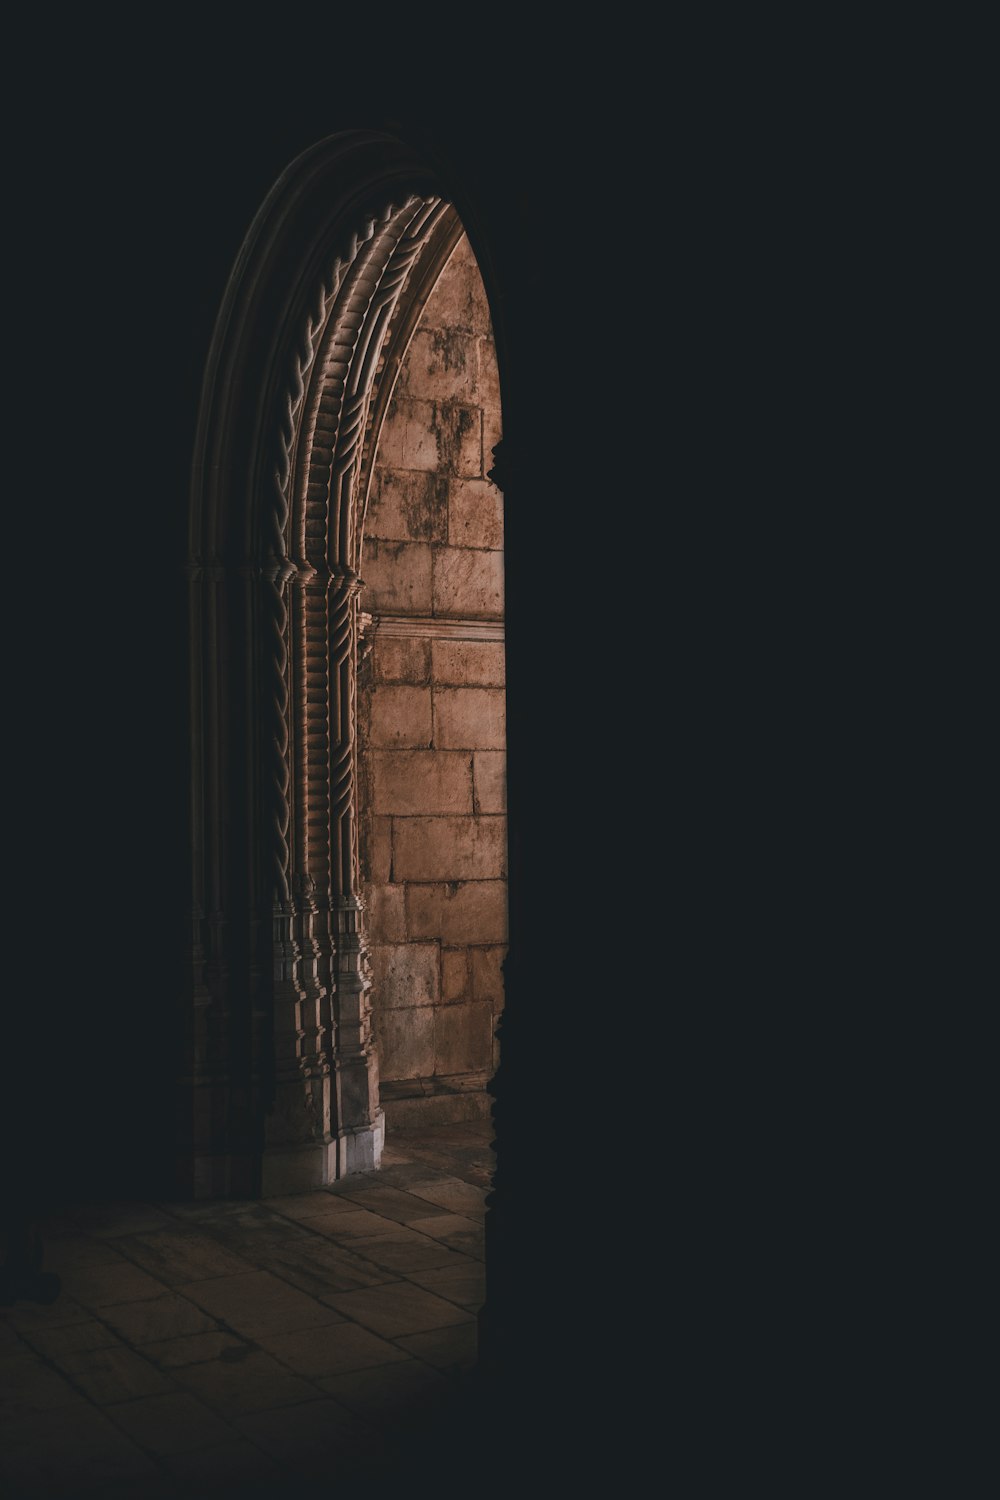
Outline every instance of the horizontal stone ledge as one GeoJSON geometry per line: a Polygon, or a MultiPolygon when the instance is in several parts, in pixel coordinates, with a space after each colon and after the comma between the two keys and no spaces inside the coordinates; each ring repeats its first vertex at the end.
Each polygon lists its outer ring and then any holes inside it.
{"type": "Polygon", "coordinates": [[[484,1090],[489,1079],[488,1073],[482,1070],[457,1075],[424,1077],[385,1081],[380,1084],[380,1091],[384,1101],[456,1094],[484,1090]]]}
{"type": "Polygon", "coordinates": [[[504,621],[486,621],[478,619],[446,618],[426,616],[391,615],[373,615],[370,634],[390,637],[428,638],[433,639],[504,642],[504,621]]]}

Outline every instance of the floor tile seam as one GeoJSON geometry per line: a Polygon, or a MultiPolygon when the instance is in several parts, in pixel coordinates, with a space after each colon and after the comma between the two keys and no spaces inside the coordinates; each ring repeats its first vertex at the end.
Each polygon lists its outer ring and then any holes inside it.
{"type": "MultiPolygon", "coordinates": [[[[96,1321],[116,1340],[116,1344],[101,1346],[91,1351],[78,1351],[82,1353],[97,1353],[101,1347],[106,1348],[122,1347],[141,1356],[149,1365],[167,1378],[172,1379],[165,1368],[157,1364],[151,1356],[143,1351],[150,1345],[170,1342],[177,1338],[194,1337],[215,1333],[219,1333],[236,1340],[253,1352],[261,1348],[250,1337],[240,1332],[213,1314],[208,1313],[196,1303],[185,1298],[195,1310],[214,1319],[215,1328],[199,1330],[195,1333],[169,1335],[165,1338],[153,1339],[138,1343],[121,1333],[95,1310],[91,1310],[92,1321],[96,1321]]],[[[138,1305],[134,1303],[108,1304],[108,1307],[126,1307],[138,1305]]],[[[209,1363],[220,1356],[214,1356],[208,1361],[193,1361],[189,1363],[209,1363]]],[[[67,1327],[74,1327],[80,1325],[63,1325],[67,1327]]],[[[182,1365],[171,1368],[187,1368],[182,1365]]]]}
{"type": "MultiPolygon", "coordinates": [[[[39,1362],[52,1370],[71,1385],[73,1389],[87,1404],[93,1410],[104,1416],[120,1434],[146,1457],[152,1460],[159,1470],[168,1478],[174,1478],[165,1467],[160,1456],[148,1448],[144,1444],[116,1422],[110,1407],[115,1405],[127,1406],[138,1400],[151,1398],[149,1396],[128,1398],[121,1402],[102,1405],[77,1384],[70,1373],[63,1370],[37,1351],[33,1351],[39,1362]]],[[[59,1407],[45,1409],[44,1415],[55,1421],[59,1407]]],[[[168,1395],[176,1393],[167,1391],[157,1394],[168,1395]]]]}
{"type": "MultiPolygon", "coordinates": [[[[115,1408],[134,1405],[133,1401],[127,1401],[100,1408],[121,1434],[155,1462],[168,1479],[175,1481],[176,1477],[167,1466],[170,1459],[176,1457],[176,1453],[162,1454],[145,1444],[141,1439],[115,1420],[115,1408]]],[[[226,1438],[207,1444],[204,1448],[185,1449],[181,1452],[204,1452],[210,1447],[220,1446],[232,1438],[226,1438]]],[[[144,1399],[155,1400],[171,1394],[190,1395],[195,1401],[199,1399],[186,1389],[175,1392],[162,1393],[158,1396],[150,1396],[144,1399]]],[[[226,1424],[235,1438],[243,1435],[226,1420],[226,1424]]]]}
{"type": "MultiPolygon", "coordinates": [[[[230,1271],[217,1273],[204,1277],[191,1277],[185,1282],[173,1284],[165,1283],[156,1273],[149,1270],[147,1266],[128,1253],[124,1246],[122,1252],[128,1264],[143,1272],[162,1286],[165,1292],[176,1295],[184,1295],[176,1291],[178,1285],[199,1284],[203,1281],[219,1279],[229,1275],[240,1274],[248,1274],[230,1271]]],[[[153,1300],[152,1298],[137,1298],[129,1301],[136,1302],[153,1300]]],[[[121,1306],[130,1304],[126,1303],[109,1303],[105,1306],[121,1306]]],[[[220,1245],[221,1249],[227,1249],[225,1245],[220,1245]]],[[[85,1270],[90,1268],[83,1267],[79,1269],[85,1270]]],[[[101,1267],[95,1267],[91,1269],[101,1269],[101,1267]]]]}
{"type": "MultiPolygon", "coordinates": [[[[419,1334],[399,1334],[392,1342],[399,1348],[402,1353],[423,1366],[427,1369],[444,1378],[454,1380],[455,1378],[450,1369],[443,1369],[411,1350],[404,1348],[398,1343],[399,1339],[419,1336],[419,1334]]],[[[445,1327],[464,1327],[469,1325],[463,1324],[445,1325],[445,1327]]],[[[440,1332],[440,1329],[420,1331],[429,1333],[440,1332]]],[[[478,1348],[477,1351],[477,1359],[472,1368],[478,1363],[478,1348]]]]}
{"type": "MultiPolygon", "coordinates": [[[[366,1262],[375,1271],[388,1271],[393,1273],[397,1279],[405,1274],[374,1259],[359,1248],[359,1243],[376,1240],[382,1236],[375,1235],[360,1237],[360,1239],[344,1242],[333,1240],[330,1235],[323,1234],[319,1231],[313,1231],[320,1239],[335,1248],[344,1250],[366,1262]]],[[[451,1250],[453,1248],[442,1241],[420,1231],[411,1231],[427,1239],[436,1246],[451,1250]]],[[[387,1220],[387,1222],[397,1230],[409,1228],[395,1221],[387,1220]]],[[[279,1273],[269,1269],[267,1274],[272,1274],[287,1282],[287,1278],[279,1273]]],[[[464,1250],[453,1253],[465,1254],[464,1250]]],[[[293,1281],[287,1284],[294,1286],[293,1281]]],[[[307,1292],[302,1295],[312,1295],[307,1292]]],[[[302,1290],[298,1286],[295,1290],[302,1290]]]]}
{"type": "MultiPolygon", "coordinates": [[[[82,1354],[97,1354],[103,1350],[121,1348],[138,1355],[158,1374],[172,1383],[171,1377],[142,1352],[142,1348],[133,1344],[125,1338],[94,1310],[91,1310],[91,1320],[97,1322],[117,1341],[113,1344],[99,1346],[92,1350],[75,1351],[82,1354]]],[[[66,1380],[95,1408],[102,1411],[106,1408],[80,1386],[73,1377],[74,1372],[66,1371],[58,1364],[53,1356],[48,1356],[37,1350],[31,1349],[38,1360],[66,1380]]],[[[125,1397],[119,1405],[145,1398],[141,1396],[125,1397]]],[[[62,1327],[78,1327],[78,1324],[62,1325],[62,1327]]],[[[170,1390],[156,1394],[174,1394],[170,1390]]]]}
{"type": "MultiPolygon", "coordinates": [[[[298,1292],[303,1296],[310,1298],[313,1302],[317,1302],[322,1307],[326,1308],[327,1304],[323,1303],[317,1295],[304,1291],[302,1287],[298,1285],[287,1276],[270,1268],[260,1267],[255,1274],[262,1272],[264,1274],[272,1275],[275,1279],[280,1281],[285,1285],[298,1292]]],[[[373,1270],[380,1270],[392,1269],[379,1266],[377,1263],[368,1261],[373,1270]]],[[[402,1279],[402,1273],[394,1272],[393,1274],[396,1280],[402,1279]]],[[[296,1329],[294,1330],[285,1330],[290,1332],[305,1331],[296,1329]]],[[[379,1282],[377,1285],[392,1284],[379,1282]]],[[[312,1325],[315,1326],[335,1326],[333,1325],[312,1325]]],[[[340,1295],[337,1293],[333,1292],[329,1295],[340,1295]]],[[[360,1259],[367,1259],[363,1255],[360,1259]]],[[[336,1247],[339,1248],[347,1248],[345,1247],[336,1247]]],[[[362,1290],[365,1288],[357,1288],[362,1290]]],[[[320,1237],[324,1239],[327,1237],[320,1237]]]]}
{"type": "Polygon", "coordinates": [[[185,1386],[185,1392],[206,1406],[215,1414],[228,1423],[238,1418],[248,1420],[270,1412],[290,1410],[294,1408],[307,1405],[317,1399],[333,1399],[315,1383],[315,1377],[304,1375],[294,1370],[268,1351],[261,1350],[282,1365],[282,1369],[310,1387],[310,1394],[296,1397],[289,1401],[282,1401],[274,1405],[267,1405],[248,1410],[235,1411],[230,1407],[227,1411],[208,1395],[195,1391],[185,1386]]]}
{"type": "Polygon", "coordinates": [[[477,1303],[475,1307],[471,1308],[466,1304],[458,1301],[454,1298],[448,1296],[445,1292],[432,1288],[423,1287],[420,1283],[413,1280],[413,1276],[420,1273],[404,1273],[405,1278],[420,1290],[424,1290],[447,1301],[460,1310],[470,1312],[474,1318],[479,1309],[483,1306],[484,1302],[477,1303]]]}

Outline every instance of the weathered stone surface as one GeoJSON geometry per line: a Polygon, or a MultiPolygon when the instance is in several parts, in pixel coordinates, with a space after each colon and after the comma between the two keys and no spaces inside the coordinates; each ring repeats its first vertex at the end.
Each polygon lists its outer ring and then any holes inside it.
{"type": "MultiPolygon", "coordinates": [[[[472,759],[468,754],[451,754],[434,751],[373,751],[369,753],[375,808],[379,814],[395,814],[400,816],[442,814],[471,814],[473,808],[472,793],[472,759]]],[[[385,870],[383,878],[388,879],[389,868],[381,865],[385,870]]]]}
{"type": "Polygon", "coordinates": [[[495,1012],[503,1009],[504,997],[504,981],[501,967],[507,951],[505,947],[497,946],[472,948],[471,952],[472,972],[472,991],[476,1000],[489,1002],[495,1012]]]}
{"type": "Polygon", "coordinates": [[[441,955],[441,999],[443,1003],[450,1003],[469,998],[471,989],[469,975],[469,949],[464,948],[444,949],[441,955]]]}
{"type": "Polygon", "coordinates": [[[392,817],[375,815],[371,820],[371,878],[373,882],[389,882],[391,875],[392,842],[391,844],[392,817]]]}
{"type": "Polygon", "coordinates": [[[375,1289],[342,1294],[331,1298],[332,1304],[349,1318],[386,1338],[467,1322],[472,1317],[469,1313],[435,1294],[408,1281],[404,1281],[375,1289]]]}
{"type": "Polygon", "coordinates": [[[365,526],[366,538],[411,541],[443,542],[447,540],[448,514],[446,485],[439,482],[434,471],[416,472],[383,466],[377,467],[373,480],[365,526]]]}
{"type": "Polygon", "coordinates": [[[431,326],[459,329],[484,334],[491,333],[489,309],[478,267],[467,241],[463,239],[438,282],[425,310],[424,321],[431,326]]]}
{"type": "MultiPolygon", "coordinates": [[[[422,1184],[414,1190],[414,1194],[454,1215],[459,1215],[481,1221],[486,1213],[486,1194],[484,1189],[456,1178],[446,1178],[438,1182],[422,1184]]],[[[413,1278],[418,1284],[432,1286],[431,1282],[418,1277],[413,1278]]],[[[442,1291],[441,1295],[451,1295],[442,1291]]]]}
{"type": "Polygon", "coordinates": [[[507,891],[505,882],[496,880],[469,882],[452,885],[440,883],[407,886],[406,895],[407,927],[411,938],[438,938],[449,944],[505,941],[507,936],[507,891]]]}
{"type": "Polygon", "coordinates": [[[79,1268],[64,1277],[64,1286],[80,1303],[89,1308],[105,1307],[125,1302],[147,1300],[161,1294],[164,1289],[162,1283],[134,1265],[125,1264],[103,1267],[79,1268]]]}
{"type": "Polygon", "coordinates": [[[489,1003],[473,1003],[439,1007],[434,1012],[435,1073],[445,1075],[488,1069],[492,1060],[492,1011],[489,1003]]]}
{"type": "Polygon", "coordinates": [[[438,452],[438,471],[464,478],[480,477],[483,472],[483,447],[484,413],[477,407],[435,403],[432,420],[438,452]]]}
{"type": "Polygon", "coordinates": [[[153,1361],[162,1369],[171,1369],[181,1366],[224,1358],[235,1353],[242,1354],[247,1346],[230,1332],[212,1331],[145,1344],[142,1351],[144,1357],[153,1361]]]}
{"type": "Polygon", "coordinates": [[[255,1271],[241,1275],[221,1277],[184,1287],[184,1294],[235,1330],[258,1340],[264,1333],[314,1327],[333,1321],[333,1313],[315,1300],[266,1271],[255,1271]]]}
{"type": "Polygon", "coordinates": [[[504,750],[505,742],[505,692],[501,689],[474,687],[435,688],[433,696],[434,740],[436,746],[442,749],[504,750]]]}
{"type": "Polygon", "coordinates": [[[431,746],[432,735],[431,688],[402,685],[379,687],[371,697],[370,744],[377,748],[419,748],[431,746]]]}
{"type": "Polygon", "coordinates": [[[398,1346],[413,1356],[440,1370],[453,1373],[472,1368],[477,1358],[477,1331],[475,1322],[417,1334],[401,1336],[397,1341],[398,1346]]]}
{"type": "Polygon", "coordinates": [[[447,616],[500,619],[503,611],[503,556],[501,552],[448,547],[433,549],[433,608],[435,614],[447,616]]]}
{"type": "Polygon", "coordinates": [[[453,480],[449,486],[447,542],[452,547],[501,550],[503,544],[503,497],[498,488],[488,479],[453,480]]]}
{"type": "Polygon", "coordinates": [[[56,1362],[82,1392],[99,1406],[167,1392],[173,1388],[170,1380],[140,1354],[122,1346],[101,1348],[60,1355],[56,1362]]]}
{"type": "Polygon", "coordinates": [[[368,913],[368,931],[373,944],[397,944],[406,942],[405,915],[405,887],[395,884],[374,885],[369,894],[368,913]]]}
{"type": "Polygon", "coordinates": [[[483,413],[477,406],[397,397],[391,404],[380,436],[378,453],[379,463],[386,469],[449,473],[462,477],[476,477],[482,475],[482,447],[483,413]]]}
{"type": "Polygon", "coordinates": [[[434,640],[431,644],[433,680],[436,686],[503,686],[505,682],[505,658],[503,642],[434,640]]]}
{"type": "Polygon", "coordinates": [[[373,539],[366,548],[362,565],[365,584],[362,606],[370,612],[407,613],[430,613],[432,603],[431,545],[420,542],[397,542],[373,539]]]}
{"type": "Polygon", "coordinates": [[[491,457],[492,451],[501,441],[503,434],[500,412],[495,409],[485,409],[483,413],[483,427],[482,434],[483,450],[486,457],[484,468],[487,472],[491,466],[491,457]]]}
{"type": "Polygon", "coordinates": [[[374,1027],[379,1052],[380,1076],[387,1081],[431,1075],[434,1063],[434,1006],[400,1009],[375,1010],[374,1027]]]}
{"type": "Polygon", "coordinates": [[[478,399],[479,339],[471,333],[442,325],[419,328],[411,341],[397,387],[397,394],[416,396],[437,401],[453,400],[467,404],[478,399]]]}
{"type": "Polygon", "coordinates": [[[372,951],[373,1002],[378,1009],[397,1009],[436,1004],[440,997],[439,962],[439,946],[433,942],[412,942],[407,944],[375,946],[372,951]]]}
{"type": "Polygon", "coordinates": [[[386,636],[376,632],[374,648],[374,666],[376,679],[380,683],[426,684],[430,680],[432,644],[431,640],[386,636]]]}
{"type": "Polygon", "coordinates": [[[156,1454],[165,1455],[204,1448],[231,1438],[232,1433],[223,1420],[188,1393],[176,1393],[123,1402],[113,1407],[112,1414],[116,1424],[145,1449],[156,1454]]]}
{"type": "MultiPolygon", "coordinates": [[[[101,1322],[93,1320],[52,1329],[32,1329],[24,1332],[23,1337],[32,1347],[49,1360],[58,1364],[61,1356],[104,1347],[113,1347],[119,1344],[119,1338],[101,1322]]],[[[13,1339],[11,1349],[23,1354],[23,1346],[13,1339]]]]}
{"type": "Polygon", "coordinates": [[[425,471],[429,475],[438,469],[438,448],[433,429],[433,404],[428,401],[423,402],[397,396],[391,401],[380,433],[377,457],[381,469],[425,471]]]}
{"type": "Polygon", "coordinates": [[[503,495],[484,475],[500,432],[500,389],[487,300],[472,250],[463,238],[427,303],[397,379],[376,455],[362,564],[362,608],[376,615],[414,616],[414,636],[374,633],[371,662],[362,677],[358,708],[361,798],[368,799],[359,824],[373,974],[374,1027],[386,1108],[441,1106],[440,1121],[479,1118],[492,1057],[493,1012],[502,1004],[498,967],[506,932],[506,856],[505,663],[503,642],[436,638],[445,621],[503,621],[503,495]],[[438,1048],[431,1022],[440,1007],[461,1013],[441,1024],[438,1048]]]}
{"type": "Polygon", "coordinates": [[[178,1367],[174,1372],[174,1378],[224,1417],[241,1413],[288,1406],[311,1399],[315,1394],[311,1386],[278,1363],[272,1356],[258,1350],[249,1352],[238,1363],[217,1360],[178,1367]]]}
{"type": "Polygon", "coordinates": [[[345,1321],[331,1328],[307,1329],[292,1333],[262,1337],[261,1343],[283,1363],[303,1376],[310,1377],[390,1363],[407,1357],[394,1345],[380,1338],[369,1330],[345,1321]]]}
{"type": "Polygon", "coordinates": [[[477,342],[478,367],[477,378],[477,391],[478,397],[485,410],[495,413],[498,417],[502,416],[501,393],[495,345],[492,336],[487,335],[479,338],[477,342]]]}
{"type": "Polygon", "coordinates": [[[252,1269],[249,1264],[208,1236],[186,1229],[134,1236],[122,1241],[132,1259],[153,1276],[169,1285],[220,1275],[231,1274],[252,1269]]]}
{"type": "Polygon", "coordinates": [[[394,831],[394,873],[397,880],[419,882],[502,879],[506,870],[506,823],[504,818],[485,816],[481,817],[418,817],[398,819],[394,831]]]}
{"type": "Polygon", "coordinates": [[[477,751],[474,756],[474,808],[479,813],[506,813],[506,756],[504,750],[494,751],[477,751]]]}
{"type": "Polygon", "coordinates": [[[133,1345],[142,1345],[186,1335],[213,1331],[216,1327],[215,1320],[186,1298],[169,1293],[151,1300],[124,1304],[104,1309],[101,1315],[119,1335],[133,1345]]]}

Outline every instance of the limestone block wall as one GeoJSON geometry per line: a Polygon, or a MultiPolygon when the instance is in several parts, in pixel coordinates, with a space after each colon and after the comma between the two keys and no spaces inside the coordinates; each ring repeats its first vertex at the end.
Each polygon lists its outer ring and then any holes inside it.
{"type": "Polygon", "coordinates": [[[379,442],[365,527],[361,608],[372,617],[359,676],[358,716],[361,868],[372,960],[372,996],[382,1095],[388,1125],[443,1123],[488,1113],[486,1083],[497,1063],[495,1025],[503,1003],[502,964],[507,936],[502,495],[486,476],[501,435],[499,382],[487,301],[472,250],[463,236],[428,301],[399,376],[379,442]]]}

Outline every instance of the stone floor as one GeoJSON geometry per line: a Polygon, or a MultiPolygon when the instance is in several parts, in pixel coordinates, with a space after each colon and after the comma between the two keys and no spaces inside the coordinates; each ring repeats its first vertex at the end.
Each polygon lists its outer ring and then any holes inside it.
{"type": "Polygon", "coordinates": [[[331,1493],[349,1478],[363,1479],[367,1491],[403,1472],[431,1483],[453,1454],[466,1453],[475,1415],[476,1313],[484,1298],[483,1219],[493,1162],[490,1123],[477,1122],[397,1135],[386,1146],[382,1167],[312,1194],[251,1202],[132,1202],[79,1207],[43,1222],[46,1268],[60,1275],[63,1290],[51,1307],[20,1302],[0,1309],[0,1493],[8,1500],[20,1495],[197,1496],[331,1493]]]}

